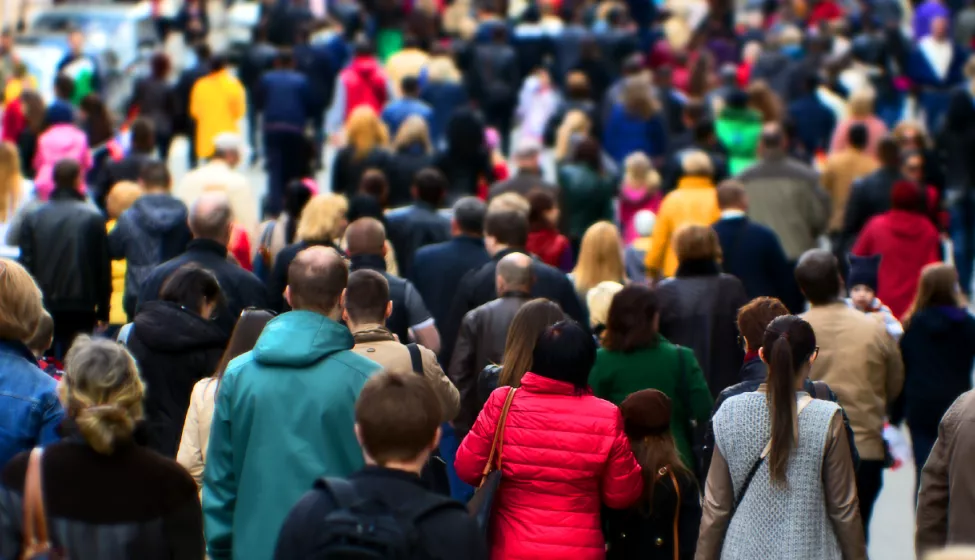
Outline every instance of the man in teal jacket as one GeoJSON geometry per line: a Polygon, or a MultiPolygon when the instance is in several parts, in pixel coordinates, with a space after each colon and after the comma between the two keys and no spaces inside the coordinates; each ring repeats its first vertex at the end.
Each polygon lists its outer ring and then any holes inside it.
{"type": "Polygon", "coordinates": [[[253,350],[232,361],[222,378],[216,401],[203,487],[203,510],[208,551],[211,559],[266,560],[272,558],[277,537],[286,515],[319,476],[345,477],[362,468],[362,455],[354,433],[354,404],[366,380],[381,369],[379,365],[353,352],[354,340],[347,328],[338,323],[341,295],[347,284],[348,267],[332,248],[313,247],[299,253],[289,268],[289,283],[284,295],[294,310],[269,321],[253,350]]]}

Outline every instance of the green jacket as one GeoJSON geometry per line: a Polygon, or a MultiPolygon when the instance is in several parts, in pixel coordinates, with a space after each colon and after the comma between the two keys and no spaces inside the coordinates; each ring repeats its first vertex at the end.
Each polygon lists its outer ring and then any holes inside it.
{"type": "Polygon", "coordinates": [[[589,227],[594,223],[605,220],[611,221],[614,217],[613,200],[618,191],[617,181],[613,176],[599,173],[584,164],[567,164],[559,167],[557,172],[560,189],[562,218],[565,227],[565,231],[570,238],[581,239],[589,227]]]}
{"type": "Polygon", "coordinates": [[[761,116],[757,111],[750,109],[738,109],[727,107],[722,111],[715,124],[715,131],[718,139],[727,151],[729,156],[729,172],[733,177],[751,165],[756,161],[759,141],[763,124],[761,116]]]}
{"type": "Polygon", "coordinates": [[[266,560],[272,558],[278,534],[289,511],[320,476],[347,476],[363,467],[363,457],[354,432],[354,404],[365,382],[381,366],[351,351],[355,341],[346,327],[322,315],[307,311],[291,311],[271,320],[264,329],[253,350],[231,361],[221,381],[215,405],[205,469],[202,501],[209,556],[213,559],[266,560]]]}
{"type": "Polygon", "coordinates": [[[630,394],[645,389],[656,389],[666,394],[671,400],[672,409],[671,420],[671,430],[682,458],[687,466],[693,467],[691,442],[686,430],[688,419],[693,419],[703,426],[709,421],[713,402],[709,388],[692,350],[685,347],[680,348],[659,336],[659,342],[655,347],[641,349],[627,353],[611,351],[604,348],[598,350],[596,360],[589,378],[589,383],[595,395],[619,405],[630,394]],[[680,373],[680,357],[678,352],[682,353],[690,403],[685,402],[679,397],[678,384],[680,373]]]}

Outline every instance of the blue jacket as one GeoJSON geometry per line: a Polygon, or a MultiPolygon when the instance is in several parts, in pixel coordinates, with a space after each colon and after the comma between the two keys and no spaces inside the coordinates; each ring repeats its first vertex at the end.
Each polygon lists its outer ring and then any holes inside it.
{"type": "Polygon", "coordinates": [[[455,110],[466,105],[468,101],[468,96],[463,84],[448,82],[430,82],[424,86],[421,92],[421,99],[432,108],[432,113],[428,121],[430,128],[431,139],[438,147],[446,132],[448,120],[455,110]]]}
{"type": "Polygon", "coordinates": [[[21,342],[0,339],[0,465],[4,465],[18,453],[29,450],[38,445],[45,445],[59,440],[56,430],[63,417],[63,410],[57,395],[57,382],[38,367],[34,356],[21,342]]]}
{"type": "Polygon", "coordinates": [[[419,201],[410,206],[390,211],[387,215],[387,237],[395,250],[400,274],[406,278],[411,277],[414,257],[419,249],[428,245],[449,241],[451,237],[451,224],[450,219],[442,215],[431,205],[419,201]]]}
{"type": "Polygon", "coordinates": [[[354,404],[367,379],[381,366],[351,351],[355,341],[346,327],[324,316],[310,311],[291,311],[269,321],[253,349],[229,363],[216,398],[202,496],[205,532],[211,559],[264,560],[272,558],[277,537],[289,511],[320,476],[346,477],[363,467],[362,453],[354,433],[354,404]]]}
{"type": "Polygon", "coordinates": [[[284,126],[304,131],[305,125],[317,106],[312,98],[311,89],[305,76],[294,70],[273,70],[266,73],[261,80],[254,101],[258,110],[264,113],[264,128],[284,126]]]}
{"type": "Polygon", "coordinates": [[[406,97],[402,98],[388,103],[382,112],[381,117],[383,121],[387,126],[389,133],[391,137],[395,136],[399,128],[406,119],[413,115],[420,115],[427,123],[429,127],[433,116],[433,110],[430,105],[419,99],[406,97]]]}
{"type": "Polygon", "coordinates": [[[797,99],[788,105],[788,115],[795,126],[797,138],[804,149],[805,154],[810,160],[817,151],[827,152],[836,122],[835,114],[814,94],[810,94],[797,99]]]}
{"type": "Polygon", "coordinates": [[[724,271],[737,277],[742,283],[749,299],[762,296],[781,298],[788,296],[793,281],[785,253],[775,233],[765,226],[751,222],[747,217],[724,218],[712,224],[712,229],[717,233],[722,250],[722,267],[724,271]]]}
{"type": "Polygon", "coordinates": [[[621,103],[615,103],[611,109],[603,128],[603,146],[606,152],[615,160],[618,165],[622,165],[626,157],[634,152],[641,151],[650,157],[656,157],[663,156],[666,152],[666,144],[667,140],[665,123],[661,115],[657,114],[645,120],[628,113],[621,103]]]}

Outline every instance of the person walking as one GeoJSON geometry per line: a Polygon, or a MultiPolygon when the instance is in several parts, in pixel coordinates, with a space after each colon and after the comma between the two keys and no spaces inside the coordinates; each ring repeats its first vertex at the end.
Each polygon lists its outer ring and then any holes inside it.
{"type": "Polygon", "coordinates": [[[619,230],[611,221],[600,221],[589,227],[582,238],[579,248],[577,262],[570,275],[577,293],[582,300],[586,301],[589,292],[602,282],[611,282],[621,284],[627,283],[623,258],[624,250],[619,230]]]}
{"type": "Polygon", "coordinates": [[[400,274],[404,277],[412,275],[413,259],[417,251],[426,245],[447,241],[450,237],[450,220],[437,211],[445,199],[447,188],[446,179],[440,171],[434,168],[426,168],[418,172],[413,179],[411,190],[414,203],[409,206],[386,213],[389,240],[395,250],[400,274]]]}
{"type": "Polygon", "coordinates": [[[433,109],[425,102],[420,99],[420,82],[415,76],[406,76],[400,83],[400,97],[389,102],[382,108],[381,117],[391,136],[395,137],[401,125],[411,116],[417,115],[429,124],[433,116],[433,109]]]}
{"type": "Polygon", "coordinates": [[[901,167],[901,156],[899,144],[894,137],[884,137],[878,145],[877,156],[880,167],[875,171],[853,182],[843,215],[843,223],[841,237],[841,254],[846,254],[853,245],[866,223],[873,217],[890,210],[892,193],[894,184],[903,179],[901,167]]]}
{"type": "Polygon", "coordinates": [[[819,352],[813,326],[794,315],[776,318],[765,330],[760,354],[769,367],[767,381],[759,391],[736,396],[726,401],[714,418],[716,445],[707,481],[697,558],[770,558],[790,559],[826,558],[867,559],[864,531],[859,515],[854,470],[838,404],[812,398],[801,389],[819,352]],[[807,531],[811,523],[820,529],[807,531]]]}
{"type": "Polygon", "coordinates": [[[191,206],[206,192],[219,191],[224,192],[230,200],[235,222],[241,225],[248,234],[256,234],[259,222],[258,209],[250,181],[238,168],[242,160],[242,138],[236,134],[226,133],[214,138],[212,154],[204,164],[187,172],[176,186],[174,194],[187,206],[191,206]]]}
{"type": "Polygon", "coordinates": [[[848,306],[839,296],[841,283],[838,263],[833,255],[825,250],[815,249],[803,254],[795,272],[798,285],[810,303],[810,309],[801,317],[814,328],[820,349],[817,361],[809,376],[812,380],[825,382],[837,395],[849,417],[861,460],[856,475],[856,485],[861,519],[867,534],[874,505],[882,487],[885,451],[882,433],[888,405],[900,394],[904,380],[904,368],[900,353],[882,322],[848,306]]]}
{"type": "Polygon", "coordinates": [[[496,494],[488,531],[492,559],[532,556],[540,559],[573,558],[584,560],[605,558],[605,542],[600,525],[600,505],[625,509],[638,500],[643,490],[642,474],[623,431],[623,423],[617,407],[594,396],[587,390],[587,379],[596,355],[595,343],[587,331],[573,321],[562,321],[546,329],[535,345],[531,370],[522,377],[519,388],[500,387],[492,394],[457,453],[455,465],[459,477],[476,487],[487,469],[494,433],[499,430],[500,468],[504,479],[496,494]],[[542,422],[533,421],[541,416],[549,420],[542,422]]]}
{"type": "Polygon", "coordinates": [[[211,158],[216,151],[215,139],[223,133],[239,134],[238,124],[245,116],[247,103],[245,90],[238,79],[227,69],[227,61],[218,55],[210,58],[208,74],[198,79],[192,87],[189,98],[188,114],[195,122],[196,152],[197,158],[211,158]]]}
{"type": "Polygon", "coordinates": [[[497,130],[501,141],[501,152],[508,155],[515,109],[517,102],[520,81],[520,74],[518,58],[514,49],[509,43],[507,27],[499,25],[491,28],[489,41],[475,47],[472,56],[473,63],[469,89],[471,96],[483,110],[487,125],[497,130]]]}
{"type": "Polygon", "coordinates": [[[584,138],[575,148],[572,160],[558,166],[558,176],[560,203],[564,231],[576,250],[588,228],[599,221],[612,220],[614,216],[613,198],[618,194],[617,179],[602,169],[600,144],[591,138],[584,138]]]}
{"type": "Polygon", "coordinates": [[[856,181],[873,173],[878,169],[879,164],[874,154],[867,153],[868,132],[866,126],[857,122],[849,127],[846,147],[838,151],[832,151],[826,160],[822,177],[822,183],[832,202],[832,209],[828,229],[831,241],[837,248],[837,257],[844,255],[842,247],[842,232],[847,204],[850,197],[852,188],[856,181]]]}
{"type": "Polygon", "coordinates": [[[346,145],[337,151],[331,171],[331,182],[334,192],[343,193],[351,199],[355,195],[364,175],[368,170],[376,169],[384,173],[388,170],[391,156],[388,151],[389,135],[385,126],[371,107],[361,106],[352,111],[345,125],[346,145]]]}
{"type": "Polygon", "coordinates": [[[366,107],[378,115],[388,100],[393,97],[391,85],[375,54],[372,44],[365,38],[355,40],[353,57],[347,66],[340,72],[332,99],[332,103],[326,116],[326,131],[330,136],[338,137],[343,125],[348,123],[355,111],[361,107],[366,107]]]}
{"type": "Polygon", "coordinates": [[[389,193],[385,206],[391,208],[397,208],[409,205],[413,200],[411,190],[415,180],[420,171],[433,166],[435,157],[427,123],[420,115],[411,115],[405,119],[399,128],[392,142],[392,151],[388,167],[389,193]]]}
{"type": "Polygon", "coordinates": [[[19,454],[5,465],[0,482],[0,554],[4,559],[34,556],[25,545],[49,544],[55,551],[67,551],[78,560],[137,557],[152,560],[175,558],[204,560],[203,528],[195,484],[187,472],[175,462],[133,442],[135,428],[143,417],[142,401],[145,389],[135,362],[122,346],[111,340],[80,337],[69,353],[59,391],[69,418],[65,440],[19,454]],[[50,529],[45,543],[27,540],[25,525],[38,522],[24,518],[24,502],[40,487],[41,515],[50,529]]]}
{"type": "Polygon", "coordinates": [[[153,146],[158,149],[159,158],[164,162],[168,162],[170,148],[175,130],[173,124],[177,118],[179,109],[177,92],[174,86],[170,84],[169,79],[172,67],[169,57],[164,53],[156,53],[150,60],[150,75],[136,82],[130,106],[137,108],[140,115],[151,122],[155,136],[153,146]]]}
{"type": "Polygon", "coordinates": [[[356,397],[368,378],[381,366],[352,352],[354,340],[350,332],[339,323],[341,293],[346,287],[349,268],[334,249],[315,246],[300,253],[291,264],[286,297],[293,310],[270,321],[252,352],[234,361],[224,374],[215,404],[203,488],[203,505],[208,553],[211,559],[263,560],[272,556],[276,539],[288,512],[318,476],[347,476],[362,467],[362,459],[354,432],[352,411],[356,397]],[[281,462],[281,457],[300,456],[300,461],[281,462]],[[259,499],[262,507],[253,507],[259,499]]]}
{"type": "Polygon", "coordinates": [[[187,165],[190,169],[197,167],[199,159],[198,155],[197,136],[198,122],[191,110],[192,93],[197,83],[209,74],[213,55],[209,45],[205,42],[200,42],[194,49],[196,63],[192,66],[183,70],[178,77],[175,87],[177,102],[177,113],[174,122],[174,133],[186,135],[189,144],[187,165]]]}

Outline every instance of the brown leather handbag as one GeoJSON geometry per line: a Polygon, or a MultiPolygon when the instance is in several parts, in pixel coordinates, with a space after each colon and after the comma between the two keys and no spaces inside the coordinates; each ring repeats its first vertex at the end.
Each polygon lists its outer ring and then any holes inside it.
{"type": "Polygon", "coordinates": [[[23,520],[23,539],[21,560],[66,560],[66,557],[58,553],[52,546],[49,540],[42,485],[41,464],[43,450],[35,447],[31,452],[25,478],[24,491],[23,520]]]}
{"type": "Polygon", "coordinates": [[[512,388],[509,392],[498,420],[490,452],[482,473],[480,484],[474,495],[468,503],[468,511],[475,519],[486,536],[488,535],[489,523],[494,499],[501,482],[501,463],[503,439],[507,416],[517,388],[512,388]]]}

